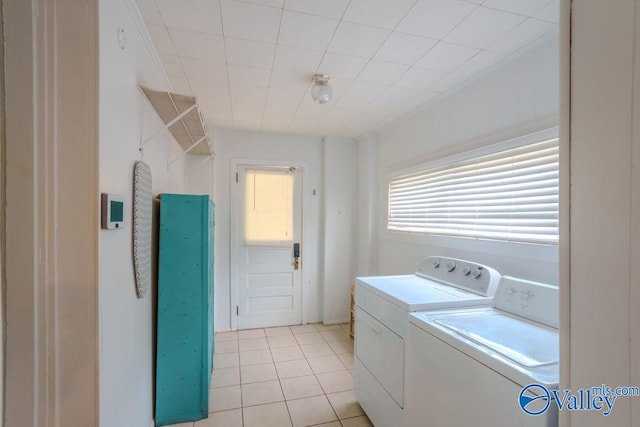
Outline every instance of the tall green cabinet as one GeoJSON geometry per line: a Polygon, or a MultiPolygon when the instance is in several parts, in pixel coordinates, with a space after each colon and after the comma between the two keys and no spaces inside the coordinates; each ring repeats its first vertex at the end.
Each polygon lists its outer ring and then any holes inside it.
{"type": "Polygon", "coordinates": [[[208,196],[161,194],[160,210],[158,277],[156,383],[155,424],[159,426],[198,420],[208,416],[208,408],[210,381],[213,366],[214,336],[213,311],[214,294],[213,279],[214,205],[208,196]]]}

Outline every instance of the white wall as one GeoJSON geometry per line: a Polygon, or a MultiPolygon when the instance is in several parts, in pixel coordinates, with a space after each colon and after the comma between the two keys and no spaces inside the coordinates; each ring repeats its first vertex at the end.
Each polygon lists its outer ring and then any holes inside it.
{"type": "Polygon", "coordinates": [[[387,198],[387,174],[419,162],[440,157],[557,125],[559,107],[558,38],[553,38],[469,84],[450,96],[381,132],[378,145],[379,235],[378,273],[383,274],[413,272],[425,256],[438,254],[471,259],[494,267],[502,273],[552,283],[558,283],[557,248],[440,237],[419,237],[386,232],[387,198]]]}
{"type": "Polygon", "coordinates": [[[230,273],[230,187],[235,184],[235,171],[230,171],[232,159],[283,161],[307,165],[303,172],[303,239],[301,251],[304,257],[303,264],[302,290],[303,294],[303,321],[316,322],[321,320],[322,289],[320,279],[322,260],[322,230],[321,225],[323,189],[323,147],[321,138],[300,136],[232,131],[228,130],[215,130],[214,137],[216,148],[214,189],[216,208],[215,257],[215,330],[220,331],[229,330],[231,326],[230,300],[231,296],[230,273]],[[234,177],[230,180],[232,172],[234,177]]]}
{"type": "MultiPolygon", "coordinates": [[[[572,1],[571,52],[571,122],[570,165],[571,169],[570,338],[571,357],[569,367],[571,389],[603,384],[640,386],[640,222],[640,91],[640,0],[622,0],[617,2],[572,1]]],[[[583,427],[607,425],[636,426],[640,424],[640,397],[617,398],[612,414],[605,419],[597,412],[583,411],[570,413],[570,425],[583,427]]]]}
{"type": "MultiPolygon", "coordinates": [[[[154,58],[155,52],[145,42],[145,30],[133,0],[101,0],[99,12],[100,42],[100,66],[99,191],[124,196],[126,205],[125,214],[125,228],[121,230],[101,230],[99,246],[100,272],[99,291],[100,334],[100,425],[148,427],[153,419],[154,319],[155,295],[152,290],[144,299],[138,299],[136,295],[132,262],[131,211],[134,161],[142,159],[138,148],[141,139],[151,135],[163,125],[153,109],[137,88],[138,83],[161,91],[169,89],[162,72],[154,58]],[[118,45],[117,32],[119,26],[125,30],[127,46],[123,51],[118,45]]],[[[181,149],[166,132],[145,144],[144,161],[152,167],[153,193],[182,191],[184,178],[183,160],[176,162],[167,169],[167,160],[181,154],[181,149]]]]}
{"type": "Polygon", "coordinates": [[[215,311],[217,331],[229,330],[232,326],[230,304],[231,297],[230,246],[230,187],[235,184],[235,171],[231,171],[231,160],[262,160],[304,164],[303,179],[302,247],[303,261],[302,291],[303,295],[303,322],[330,322],[347,321],[349,317],[349,285],[353,282],[355,259],[356,165],[355,141],[344,138],[323,138],[318,137],[216,130],[214,136],[216,147],[214,190],[216,206],[215,311]],[[324,266],[329,264],[333,267],[329,270],[324,266]],[[330,258],[325,264],[325,256],[330,258]]]}
{"type": "Polygon", "coordinates": [[[322,321],[327,324],[345,323],[349,321],[350,305],[350,287],[354,282],[357,259],[356,253],[357,178],[356,145],[354,140],[342,138],[328,138],[324,139],[324,267],[323,281],[324,285],[323,314],[322,321]]]}
{"type": "Polygon", "coordinates": [[[356,276],[376,275],[378,270],[377,250],[378,240],[378,158],[377,150],[378,144],[377,134],[370,133],[358,139],[357,144],[357,220],[357,255],[356,276]]]}
{"type": "Polygon", "coordinates": [[[184,187],[186,192],[193,194],[209,195],[213,200],[214,159],[196,155],[186,154],[184,161],[184,187]]]}

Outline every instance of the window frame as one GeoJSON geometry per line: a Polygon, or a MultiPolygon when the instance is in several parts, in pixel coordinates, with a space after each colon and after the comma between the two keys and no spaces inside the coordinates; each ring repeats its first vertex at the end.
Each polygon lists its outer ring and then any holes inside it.
{"type": "MultiPolygon", "coordinates": [[[[437,242],[439,246],[450,247],[455,249],[472,250],[478,244],[473,242],[481,242],[492,247],[492,252],[502,253],[500,245],[510,245],[514,247],[523,247],[522,252],[535,254],[534,258],[539,259],[551,260],[555,257],[548,253],[556,253],[560,242],[529,242],[518,240],[501,239],[476,236],[455,235],[451,234],[390,229],[389,222],[390,183],[392,179],[410,174],[459,162],[467,161],[475,158],[552,139],[559,139],[559,128],[555,126],[541,131],[525,134],[497,142],[489,143],[471,148],[467,145],[456,150],[453,154],[437,155],[422,159],[409,166],[388,169],[384,186],[386,198],[382,201],[384,205],[384,221],[381,228],[388,238],[421,245],[425,240],[437,242]],[[540,246],[540,250],[534,248],[540,246]]],[[[557,215],[560,219],[560,206],[557,215]]]]}
{"type": "Polygon", "coordinates": [[[250,247],[291,247],[295,241],[293,221],[294,223],[295,185],[295,168],[279,167],[259,167],[261,166],[252,167],[246,166],[244,173],[247,182],[243,182],[245,195],[243,207],[245,211],[241,213],[243,216],[245,227],[243,233],[244,245],[250,247]],[[250,199],[248,179],[250,173],[281,176],[290,178],[290,197],[287,201],[288,219],[284,222],[288,223],[287,230],[290,234],[290,239],[255,239],[248,236],[252,223],[249,217],[249,209],[250,199]]]}

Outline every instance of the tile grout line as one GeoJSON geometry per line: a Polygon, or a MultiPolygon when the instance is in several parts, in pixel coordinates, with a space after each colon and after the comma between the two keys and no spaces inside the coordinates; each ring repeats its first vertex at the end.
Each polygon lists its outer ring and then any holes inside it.
{"type": "MultiPolygon", "coordinates": [[[[293,425],[293,421],[287,403],[287,399],[284,392],[281,381],[280,376],[277,370],[277,368],[275,364],[275,358],[274,360],[272,349],[269,341],[266,337],[267,344],[270,352],[273,365],[276,372],[276,376],[278,381],[287,413],[292,427],[293,425]]],[[[266,336],[266,330],[263,330],[265,334],[265,338],[266,336]]]]}
{"type": "MultiPolygon", "coordinates": [[[[278,376],[278,380],[285,400],[285,406],[287,410],[287,413],[289,417],[289,421],[290,421],[292,427],[294,427],[293,418],[290,411],[289,406],[287,403],[287,399],[285,395],[284,396],[284,391],[282,387],[281,379],[276,367],[276,375],[278,376]]],[[[294,339],[297,343],[297,339],[295,338],[295,334],[293,334],[293,329],[292,331],[290,326],[289,330],[293,337],[294,339]]],[[[274,362],[274,367],[275,365],[275,360],[274,362]]],[[[300,351],[302,351],[301,348],[300,351]]]]}
{"type": "MultiPolygon", "coordinates": [[[[315,377],[324,393],[325,398],[332,410],[338,423],[342,426],[342,424],[340,420],[340,418],[327,395],[327,393],[325,389],[317,376],[315,372],[312,367],[312,373],[313,371],[315,377]]],[[[335,351],[331,346],[324,335],[318,331],[327,344],[331,349],[335,356],[340,360],[335,351]]],[[[340,363],[342,363],[341,360],[340,363]]]]}

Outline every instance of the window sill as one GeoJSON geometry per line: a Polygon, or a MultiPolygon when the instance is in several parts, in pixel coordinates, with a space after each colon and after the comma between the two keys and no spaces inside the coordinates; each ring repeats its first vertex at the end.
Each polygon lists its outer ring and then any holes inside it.
{"type": "Polygon", "coordinates": [[[527,260],[533,260],[543,262],[554,263],[558,263],[558,245],[549,245],[525,243],[506,241],[490,240],[452,236],[446,236],[405,232],[395,231],[384,229],[383,234],[387,239],[394,241],[419,245],[430,245],[460,251],[468,251],[481,252],[492,255],[513,258],[521,258],[527,260]]]}

